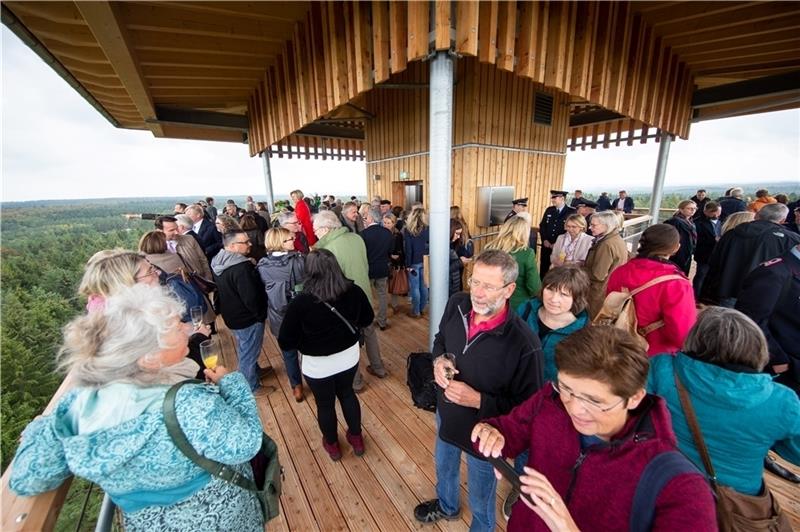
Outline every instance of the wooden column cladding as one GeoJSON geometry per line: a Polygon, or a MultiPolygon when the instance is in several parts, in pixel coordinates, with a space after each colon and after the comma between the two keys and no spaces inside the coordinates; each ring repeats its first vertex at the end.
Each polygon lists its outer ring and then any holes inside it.
{"type": "Polygon", "coordinates": [[[573,100],[582,100],[680,137],[688,137],[693,74],[629,2],[511,2],[484,0],[473,2],[401,1],[311,2],[306,19],[295,25],[292,39],[285,42],[277,61],[265,66],[265,75],[249,97],[250,150],[253,155],[284,139],[300,129],[427,58],[432,50],[452,49],[463,57],[476,57],[479,62],[570,95],[573,100]]]}

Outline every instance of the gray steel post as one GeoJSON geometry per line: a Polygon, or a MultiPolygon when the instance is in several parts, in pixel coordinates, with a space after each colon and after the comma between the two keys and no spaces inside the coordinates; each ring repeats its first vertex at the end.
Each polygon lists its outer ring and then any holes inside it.
{"type": "Polygon", "coordinates": [[[671,141],[671,134],[662,131],[661,137],[651,197],[650,214],[651,218],[650,225],[658,223],[659,219],[659,211],[663,196],[663,189],[671,141]]]}
{"type": "Polygon", "coordinates": [[[264,150],[258,155],[262,158],[263,164],[263,169],[266,191],[266,195],[267,203],[270,214],[274,213],[274,200],[272,180],[270,161],[268,150],[264,150]]]}
{"type": "Polygon", "coordinates": [[[429,188],[430,256],[430,284],[429,338],[431,347],[448,299],[449,241],[449,225],[451,196],[452,142],[453,112],[453,59],[445,52],[441,51],[436,53],[430,64],[429,188]]]}

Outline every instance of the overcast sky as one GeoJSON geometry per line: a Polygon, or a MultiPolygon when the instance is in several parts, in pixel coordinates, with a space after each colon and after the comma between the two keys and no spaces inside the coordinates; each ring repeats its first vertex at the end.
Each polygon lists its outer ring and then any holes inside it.
{"type": "MultiPolygon", "coordinates": [[[[115,129],[106,120],[4,26],[2,30],[2,201],[45,199],[162,196],[245,195],[263,196],[265,190],[261,159],[249,157],[247,145],[154,138],[150,132],[115,129]]],[[[666,185],[702,185],[784,181],[800,182],[800,109],[749,117],[694,124],[689,140],[672,143],[666,185]]],[[[649,187],[652,182],[658,147],[652,140],[647,145],[568,152],[564,187],[581,189],[649,187]]],[[[273,184],[276,195],[299,187],[308,193],[331,193],[339,196],[366,193],[366,173],[363,163],[272,159],[273,184]]]]}

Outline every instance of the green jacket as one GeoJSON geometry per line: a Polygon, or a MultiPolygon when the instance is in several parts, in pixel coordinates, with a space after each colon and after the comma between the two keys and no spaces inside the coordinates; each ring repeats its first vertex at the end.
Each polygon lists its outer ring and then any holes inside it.
{"type": "Polygon", "coordinates": [[[326,249],[332,252],[336,258],[345,276],[361,288],[372,304],[372,296],[368,273],[368,263],[365,244],[362,238],[356,234],[349,232],[347,228],[342,227],[332,230],[325,235],[314,245],[314,249],[326,249]]]}
{"type": "Polygon", "coordinates": [[[516,309],[523,303],[538,295],[540,290],[541,282],[536,262],[536,254],[531,248],[527,247],[510,254],[515,259],[518,264],[519,273],[516,282],[516,287],[509,301],[511,309],[516,309]]]}

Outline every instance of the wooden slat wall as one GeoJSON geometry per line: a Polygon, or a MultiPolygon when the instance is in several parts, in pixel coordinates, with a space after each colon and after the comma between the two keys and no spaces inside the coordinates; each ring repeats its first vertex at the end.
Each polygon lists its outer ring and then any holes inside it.
{"type": "Polygon", "coordinates": [[[296,26],[293,39],[286,42],[277,62],[250,98],[249,113],[251,120],[250,150],[253,155],[293,133],[297,129],[408,68],[428,55],[430,50],[452,48],[464,56],[475,56],[484,64],[583,99],[684,138],[688,136],[693,75],[628,2],[501,2],[485,0],[468,4],[437,0],[430,2],[314,2],[305,22],[296,26]],[[428,42],[429,29],[434,41],[428,42]],[[454,29],[454,42],[449,30],[454,29]]]}
{"type": "MultiPolygon", "coordinates": [[[[473,57],[457,61],[456,76],[453,141],[452,203],[461,206],[472,232],[488,230],[476,228],[476,187],[495,185],[514,185],[517,196],[528,196],[535,223],[549,202],[549,190],[560,187],[563,181],[568,125],[567,95],[483,63],[473,57]],[[532,120],[535,91],[542,91],[554,96],[554,116],[552,126],[534,124],[532,120]],[[505,150],[500,147],[541,152],[505,150]]],[[[394,194],[401,172],[408,172],[410,181],[422,181],[427,203],[428,184],[428,91],[408,88],[404,89],[377,89],[368,94],[367,103],[369,110],[378,115],[365,126],[366,141],[368,193],[396,200],[394,194]]],[[[426,83],[429,78],[427,64],[411,63],[406,71],[389,79],[392,84],[426,83]]]]}

